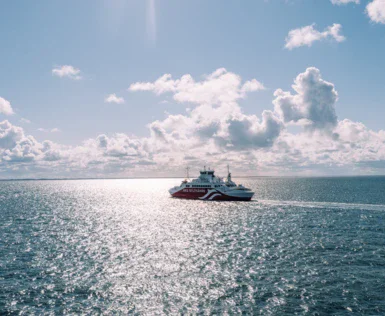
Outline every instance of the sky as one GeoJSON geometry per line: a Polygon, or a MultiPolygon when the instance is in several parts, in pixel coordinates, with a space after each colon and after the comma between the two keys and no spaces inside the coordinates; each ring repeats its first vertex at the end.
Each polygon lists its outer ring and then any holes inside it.
{"type": "Polygon", "coordinates": [[[385,175],[385,0],[270,0],[266,1],[174,0],[105,0],[25,1],[2,1],[0,5],[0,179],[20,178],[121,177],[183,176],[188,165],[192,175],[206,164],[224,175],[228,163],[234,175],[271,176],[385,175]]]}

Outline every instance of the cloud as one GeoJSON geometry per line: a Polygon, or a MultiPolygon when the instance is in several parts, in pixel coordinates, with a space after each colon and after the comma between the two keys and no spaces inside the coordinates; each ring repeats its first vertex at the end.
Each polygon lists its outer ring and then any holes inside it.
{"type": "Polygon", "coordinates": [[[22,128],[21,127],[13,126],[9,121],[5,120],[1,122],[0,123],[0,148],[11,148],[15,146],[17,142],[23,138],[24,136],[24,132],[22,128]]]}
{"type": "Polygon", "coordinates": [[[40,132],[48,133],[49,132],[53,133],[60,132],[60,129],[58,128],[47,129],[43,128],[38,128],[37,130],[40,132]]]}
{"type": "Polygon", "coordinates": [[[14,112],[9,101],[1,97],[0,98],[0,112],[1,114],[10,115],[14,114],[14,112]]]}
{"type": "Polygon", "coordinates": [[[172,93],[174,100],[180,103],[185,102],[199,104],[208,104],[215,105],[234,102],[246,96],[247,92],[257,91],[265,89],[264,85],[255,79],[242,83],[241,77],[233,73],[229,72],[224,68],[220,68],[209,75],[202,81],[196,82],[190,74],[183,75],[180,79],[173,80],[171,74],[166,74],[162,76],[154,82],[138,82],[131,84],[128,90],[133,92],[136,91],[151,91],[159,95],[166,93],[172,93]]]}
{"type": "Polygon", "coordinates": [[[277,116],[276,117],[272,111],[264,111],[262,114],[262,122],[255,116],[244,116],[238,119],[232,119],[228,121],[227,135],[224,137],[218,137],[217,141],[219,141],[222,146],[225,146],[233,150],[248,150],[257,148],[270,147],[272,146],[274,142],[280,134],[284,126],[277,116]]]}
{"type": "Polygon", "coordinates": [[[342,25],[333,23],[333,25],[328,27],[322,32],[318,31],[314,28],[315,24],[310,25],[300,28],[291,30],[285,40],[286,41],[285,48],[291,50],[298,47],[305,46],[310,46],[316,41],[320,41],[326,39],[331,39],[337,42],[341,42],[346,39],[341,33],[342,25]]]}
{"type": "Polygon", "coordinates": [[[273,101],[274,109],[267,109],[260,114],[245,114],[237,102],[260,87],[251,80],[244,82],[240,76],[221,68],[199,81],[192,81],[186,86],[182,78],[175,80],[170,77],[160,84],[155,82],[143,83],[155,94],[171,93],[174,98],[183,91],[183,97],[177,97],[178,101],[186,107],[195,104],[186,114],[165,114],[164,118],[148,123],[148,134],[144,137],[130,136],[122,133],[97,135],[76,146],[67,146],[47,140],[39,142],[31,135],[26,135],[23,129],[6,121],[0,122],[0,173],[2,177],[85,177],[166,176],[181,174],[187,162],[193,169],[210,164],[220,167],[230,163],[236,174],[282,175],[337,174],[384,174],[385,168],[385,130],[373,131],[360,122],[337,118],[336,105],[338,94],[334,84],[323,79],[318,68],[310,67],[294,78],[293,91],[275,90],[273,101]],[[223,85],[230,89],[225,97],[219,96],[219,91],[223,91],[223,85]],[[299,125],[295,133],[290,132],[293,124],[299,125]],[[196,91],[204,92],[204,97],[195,95],[196,91]]]}
{"type": "Polygon", "coordinates": [[[331,0],[331,3],[335,5],[345,5],[349,3],[353,3],[358,4],[360,3],[360,0],[331,0]]]}
{"type": "Polygon", "coordinates": [[[25,118],[21,118],[20,121],[22,123],[30,124],[31,122],[31,121],[25,118]]]}
{"type": "Polygon", "coordinates": [[[116,94],[112,94],[108,95],[105,99],[106,104],[107,103],[111,103],[122,104],[125,102],[123,97],[117,97],[116,94]]]}
{"type": "Polygon", "coordinates": [[[255,79],[243,82],[240,76],[230,72],[223,68],[219,68],[199,81],[194,80],[188,73],[175,81],[169,73],[152,82],[138,82],[131,85],[128,91],[151,91],[158,95],[166,93],[172,93],[174,100],[180,103],[191,103],[197,105],[194,109],[190,110],[187,115],[169,115],[165,120],[152,122],[149,126],[151,136],[150,145],[156,150],[165,150],[165,148],[182,148],[198,146],[211,141],[215,147],[221,150],[230,148],[235,151],[242,150],[248,146],[252,148],[266,147],[270,146],[278,136],[282,128],[281,121],[270,111],[265,111],[262,115],[262,121],[255,115],[248,116],[242,113],[237,101],[246,97],[247,93],[265,89],[264,85],[255,79]]]}
{"type": "Polygon", "coordinates": [[[43,154],[41,158],[44,161],[58,161],[64,158],[65,156],[62,151],[60,146],[48,140],[44,140],[46,141],[43,141],[42,146],[43,148],[41,150],[43,154]]]}
{"type": "Polygon", "coordinates": [[[373,1],[369,3],[366,7],[366,12],[371,20],[372,21],[376,23],[378,23],[385,24],[385,0],[373,0],[373,1]]]}
{"type": "Polygon", "coordinates": [[[26,136],[16,143],[16,145],[11,149],[6,149],[3,153],[2,160],[8,162],[26,162],[34,160],[41,152],[40,145],[35,139],[34,137],[30,136],[26,136]]]}
{"type": "Polygon", "coordinates": [[[66,77],[75,80],[79,80],[83,78],[80,76],[81,70],[70,65],[64,65],[62,66],[58,66],[52,69],[52,74],[61,78],[66,77]]]}
{"type": "Polygon", "coordinates": [[[31,135],[25,136],[23,128],[12,125],[9,121],[5,120],[5,121],[0,122],[0,153],[1,161],[6,162],[20,162],[31,161],[40,153],[39,144],[31,135]]]}
{"type": "Polygon", "coordinates": [[[335,104],[338,98],[338,95],[333,84],[322,79],[320,71],[316,68],[310,66],[305,72],[298,75],[294,81],[292,87],[296,94],[291,94],[291,92],[286,92],[278,88],[274,94],[275,98],[273,102],[276,111],[282,118],[285,123],[298,123],[304,125],[312,130],[326,130],[331,131],[337,124],[337,117],[335,109],[335,104]]]}

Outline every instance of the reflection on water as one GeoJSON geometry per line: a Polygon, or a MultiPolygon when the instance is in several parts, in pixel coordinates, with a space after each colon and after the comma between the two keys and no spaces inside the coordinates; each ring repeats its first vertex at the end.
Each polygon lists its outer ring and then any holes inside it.
{"type": "Polygon", "coordinates": [[[256,198],[262,201],[242,202],[217,202],[177,200],[169,197],[167,189],[180,181],[175,179],[141,180],[35,181],[0,183],[0,313],[22,312],[40,314],[44,313],[127,314],[230,313],[266,314],[321,313],[342,314],[351,312],[373,314],[385,313],[384,300],[385,254],[384,197],[382,193],[385,178],[368,178],[341,184],[344,180],[306,179],[276,179],[245,180],[241,181],[256,190],[256,198]],[[330,190],[330,185],[346,189],[330,190]]]}

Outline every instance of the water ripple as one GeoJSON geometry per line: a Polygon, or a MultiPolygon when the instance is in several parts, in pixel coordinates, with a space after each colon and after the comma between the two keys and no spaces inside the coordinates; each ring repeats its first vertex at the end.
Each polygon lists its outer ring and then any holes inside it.
{"type": "MultiPolygon", "coordinates": [[[[260,200],[248,203],[236,202],[217,203],[213,202],[176,200],[168,197],[167,188],[175,184],[174,180],[92,180],[84,181],[0,182],[0,314],[146,314],[260,314],[265,315],[320,314],[385,314],[383,295],[385,288],[385,233],[383,205],[367,204],[364,199],[361,203],[298,201],[273,201],[266,199],[271,193],[263,195],[263,182],[254,180],[247,185],[258,186],[260,200]]],[[[301,184],[297,189],[304,198],[301,184]]],[[[289,189],[282,184],[280,190],[289,189]]],[[[292,183],[287,184],[293,190],[292,183]]]]}

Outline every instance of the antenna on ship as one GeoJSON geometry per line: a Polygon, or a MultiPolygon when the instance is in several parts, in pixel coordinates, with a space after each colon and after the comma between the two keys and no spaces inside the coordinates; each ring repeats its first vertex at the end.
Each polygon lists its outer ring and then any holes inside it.
{"type": "Polygon", "coordinates": [[[186,176],[188,180],[189,178],[189,172],[190,168],[188,166],[186,169],[186,176]]]}

